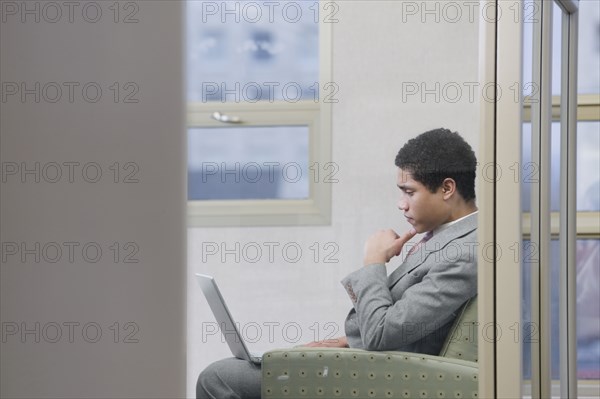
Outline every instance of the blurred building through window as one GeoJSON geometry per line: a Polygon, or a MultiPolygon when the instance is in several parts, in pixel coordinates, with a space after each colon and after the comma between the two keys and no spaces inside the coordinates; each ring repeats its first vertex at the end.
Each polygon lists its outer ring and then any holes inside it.
{"type": "MultiPolygon", "coordinates": [[[[218,111],[224,103],[231,109],[257,104],[268,110],[269,105],[285,104],[290,107],[308,102],[314,104],[319,101],[319,18],[319,3],[315,1],[250,2],[242,1],[205,1],[187,0],[187,92],[189,103],[207,105],[218,111]]],[[[269,199],[308,199],[310,192],[309,120],[303,123],[287,123],[283,123],[259,126],[251,120],[243,125],[191,126],[188,133],[188,200],[269,199]]]]}

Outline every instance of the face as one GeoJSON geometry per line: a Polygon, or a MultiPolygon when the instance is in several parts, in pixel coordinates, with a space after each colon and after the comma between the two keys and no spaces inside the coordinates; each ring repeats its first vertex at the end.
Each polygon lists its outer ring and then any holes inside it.
{"type": "Polygon", "coordinates": [[[427,232],[449,221],[450,217],[450,207],[445,199],[445,194],[441,186],[435,193],[430,192],[423,184],[413,179],[411,174],[399,168],[398,169],[397,184],[401,192],[398,207],[402,211],[407,220],[415,229],[419,233],[427,232]]]}

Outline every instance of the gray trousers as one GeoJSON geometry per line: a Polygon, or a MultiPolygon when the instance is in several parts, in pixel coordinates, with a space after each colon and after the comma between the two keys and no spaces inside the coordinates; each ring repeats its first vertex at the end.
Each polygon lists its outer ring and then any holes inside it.
{"type": "Polygon", "coordinates": [[[196,395],[198,399],[260,399],[261,395],[261,367],[247,361],[234,358],[228,358],[213,363],[209,366],[199,375],[196,388],[196,395]]]}

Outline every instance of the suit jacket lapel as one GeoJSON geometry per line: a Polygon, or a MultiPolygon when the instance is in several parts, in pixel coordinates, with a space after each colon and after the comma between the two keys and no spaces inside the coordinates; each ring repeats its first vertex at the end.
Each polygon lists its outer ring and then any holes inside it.
{"type": "Polygon", "coordinates": [[[427,258],[431,253],[439,250],[447,245],[451,241],[459,237],[466,235],[477,228],[477,214],[471,214],[461,221],[449,227],[438,234],[434,234],[432,238],[423,245],[415,252],[406,258],[402,264],[389,275],[388,280],[388,285],[390,289],[403,277],[412,270],[420,266],[427,258]]]}
{"type": "Polygon", "coordinates": [[[388,284],[389,288],[390,288],[407,273],[419,264],[420,264],[422,259],[420,250],[416,252],[406,258],[402,264],[391,273],[388,277],[388,284]]]}

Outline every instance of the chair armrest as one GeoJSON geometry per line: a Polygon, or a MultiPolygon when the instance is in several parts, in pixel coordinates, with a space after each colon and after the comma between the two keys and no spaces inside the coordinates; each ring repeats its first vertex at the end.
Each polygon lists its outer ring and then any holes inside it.
{"type": "Polygon", "coordinates": [[[466,398],[477,397],[478,387],[478,363],[463,360],[405,352],[376,352],[345,348],[302,348],[298,347],[267,352],[263,355],[262,370],[262,395],[263,399],[288,398],[411,398],[466,398]]]}

